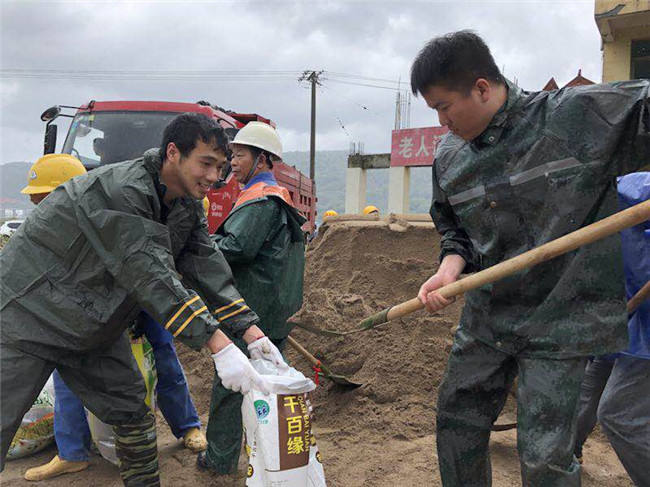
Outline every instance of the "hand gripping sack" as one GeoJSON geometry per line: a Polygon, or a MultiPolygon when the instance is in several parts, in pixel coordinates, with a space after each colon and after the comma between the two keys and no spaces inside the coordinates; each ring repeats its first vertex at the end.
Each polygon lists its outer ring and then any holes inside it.
{"type": "Polygon", "coordinates": [[[43,389],[27,413],[25,414],[7,453],[7,459],[10,460],[28,456],[40,451],[54,443],[53,416],[54,418],[54,389],[52,376],[50,376],[43,389]]]}
{"type": "Polygon", "coordinates": [[[257,372],[263,375],[272,386],[271,393],[267,396],[255,390],[251,391],[243,397],[242,412],[247,453],[249,457],[246,487],[326,487],[321,457],[315,438],[311,430],[311,413],[306,394],[316,388],[315,384],[301,373],[291,367],[285,372],[279,371],[272,363],[262,360],[250,360],[257,372]]]}

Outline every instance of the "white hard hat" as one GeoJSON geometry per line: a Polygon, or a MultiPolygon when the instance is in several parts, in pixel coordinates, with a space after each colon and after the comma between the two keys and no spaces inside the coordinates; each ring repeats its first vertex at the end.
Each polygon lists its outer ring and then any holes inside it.
{"type": "Polygon", "coordinates": [[[231,146],[235,144],[250,146],[258,148],[268,152],[282,160],[282,145],[279,137],[275,129],[266,123],[255,121],[250,122],[238,132],[234,139],[230,144],[231,146]]]}

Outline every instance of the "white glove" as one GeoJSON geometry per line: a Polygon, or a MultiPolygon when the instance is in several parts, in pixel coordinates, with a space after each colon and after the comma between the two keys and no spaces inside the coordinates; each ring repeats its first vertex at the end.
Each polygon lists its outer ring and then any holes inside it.
{"type": "Polygon", "coordinates": [[[224,387],[233,391],[245,394],[253,388],[265,394],[269,394],[269,387],[261,375],[257,373],[251,365],[247,357],[232,342],[217,353],[211,355],[214,361],[217,373],[221,380],[224,387]]]}
{"type": "Polygon", "coordinates": [[[261,359],[269,361],[276,365],[278,368],[286,370],[288,366],[284,360],[279,350],[271,341],[268,337],[265,336],[247,345],[249,352],[252,359],[261,359]]]}

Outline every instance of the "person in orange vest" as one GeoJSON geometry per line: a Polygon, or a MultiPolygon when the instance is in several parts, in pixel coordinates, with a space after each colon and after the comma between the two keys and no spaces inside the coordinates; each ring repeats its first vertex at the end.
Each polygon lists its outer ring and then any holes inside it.
{"type": "MultiPolygon", "coordinates": [[[[292,327],[286,320],[301,308],[303,296],[304,250],[302,225],[306,221],[297,211],[287,189],[278,185],[272,172],[273,160],[282,160],[282,146],[277,132],[269,125],[259,122],[249,122],[237,135],[231,144],[232,156],[231,166],[234,175],[243,188],[229,216],[213,237],[213,241],[223,254],[232,270],[237,289],[248,305],[260,318],[260,327],[281,352],[292,327]]],[[[241,447],[242,431],[241,407],[243,396],[223,388],[219,377],[215,376],[211,400],[210,413],[207,429],[208,450],[197,458],[199,468],[209,469],[218,474],[228,474],[236,471],[241,447]]],[[[245,344],[240,340],[232,339],[245,352],[245,344]]],[[[250,358],[258,358],[252,352],[250,358]]]]}

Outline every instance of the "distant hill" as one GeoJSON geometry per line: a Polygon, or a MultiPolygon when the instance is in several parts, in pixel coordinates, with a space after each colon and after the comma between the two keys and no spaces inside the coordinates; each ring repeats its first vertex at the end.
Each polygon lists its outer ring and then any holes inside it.
{"type": "Polygon", "coordinates": [[[26,185],[27,175],[32,163],[22,162],[13,162],[0,165],[0,209],[30,209],[32,205],[28,197],[20,193],[21,189],[26,185]]]}
{"type": "MultiPolygon", "coordinates": [[[[333,209],[340,213],[344,212],[345,202],[345,181],[348,151],[318,151],[316,155],[317,211],[320,218],[327,209],[333,209]]],[[[28,209],[32,206],[28,198],[20,193],[26,182],[26,176],[31,164],[26,162],[14,162],[0,165],[0,209],[8,208],[17,209],[28,209]]],[[[417,213],[423,213],[428,212],[431,196],[431,185],[430,168],[415,168],[411,170],[410,212],[417,213]]],[[[379,207],[382,212],[387,211],[388,193],[388,169],[383,170],[368,170],[367,175],[367,203],[379,207]]],[[[305,174],[309,174],[309,153],[305,151],[286,152],[284,159],[287,164],[294,165],[305,174]]]]}

